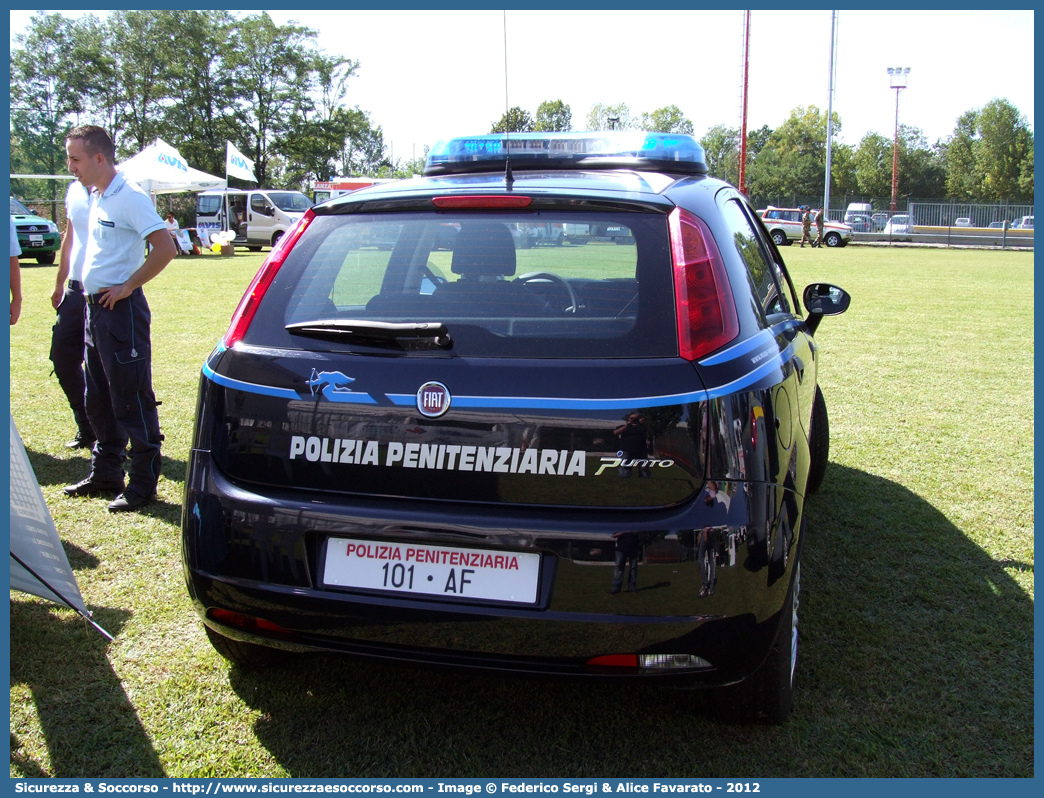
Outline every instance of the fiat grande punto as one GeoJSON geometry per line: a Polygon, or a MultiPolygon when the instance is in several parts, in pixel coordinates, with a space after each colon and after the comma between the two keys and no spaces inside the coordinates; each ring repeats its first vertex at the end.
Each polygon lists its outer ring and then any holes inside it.
{"type": "Polygon", "coordinates": [[[850,297],[835,285],[816,283],[797,293],[770,235],[737,189],[708,175],[703,150],[691,137],[656,133],[577,133],[478,136],[446,140],[429,153],[424,178],[382,184],[314,206],[278,243],[244,294],[226,334],[203,365],[183,510],[183,561],[189,591],[214,647],[232,662],[255,666],[307,650],[512,673],[615,679],[714,689],[723,712],[737,721],[782,722],[792,709],[806,499],[824,477],[828,455],[828,423],[814,335],[823,317],[844,312],[850,297]]]}

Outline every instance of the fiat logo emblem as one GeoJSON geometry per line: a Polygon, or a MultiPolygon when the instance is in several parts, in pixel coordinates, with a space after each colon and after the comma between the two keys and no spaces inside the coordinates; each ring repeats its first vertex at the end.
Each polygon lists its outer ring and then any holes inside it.
{"type": "Polygon", "coordinates": [[[427,417],[433,418],[440,417],[448,411],[451,403],[451,396],[447,387],[440,382],[430,381],[421,386],[417,393],[417,407],[420,413],[427,417]]]}

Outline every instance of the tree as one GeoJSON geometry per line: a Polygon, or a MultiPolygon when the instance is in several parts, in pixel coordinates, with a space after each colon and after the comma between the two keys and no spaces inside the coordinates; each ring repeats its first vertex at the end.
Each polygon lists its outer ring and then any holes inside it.
{"type": "Polygon", "coordinates": [[[503,114],[500,120],[492,125],[491,129],[491,133],[518,132],[530,132],[534,130],[533,124],[533,120],[529,113],[520,107],[516,106],[511,108],[503,114]]]}
{"type": "Polygon", "coordinates": [[[968,200],[997,201],[1007,199],[1025,200],[1032,199],[1032,180],[1027,178],[1032,172],[1032,166],[1027,170],[1027,162],[1032,163],[1034,139],[1024,116],[1005,99],[993,99],[981,109],[973,109],[959,117],[954,133],[942,148],[947,173],[946,184],[950,197],[968,200]]]}
{"type": "Polygon", "coordinates": [[[274,140],[287,131],[289,119],[304,119],[314,105],[308,93],[313,86],[317,52],[315,48],[316,31],[292,24],[277,26],[266,12],[241,20],[232,38],[230,61],[233,72],[239,114],[246,123],[253,145],[251,149],[259,185],[266,186],[269,151],[274,140]]]}
{"type": "Polygon", "coordinates": [[[719,124],[709,129],[700,141],[704,149],[709,174],[737,186],[739,182],[739,143],[740,133],[738,129],[719,124]]]}
{"type": "Polygon", "coordinates": [[[180,101],[169,104],[163,117],[164,139],[177,146],[188,162],[203,171],[217,175],[225,174],[226,140],[243,140],[242,128],[234,113],[235,97],[227,44],[236,22],[231,15],[223,11],[181,11],[179,18],[179,47],[175,48],[174,59],[167,67],[171,95],[180,101]]]}
{"type": "Polygon", "coordinates": [[[1034,147],[1031,141],[1031,143],[1026,157],[1023,161],[1020,172],[1019,185],[1021,196],[1033,198],[1034,194],[1034,147]]]}
{"type": "MultiPolygon", "coordinates": [[[[82,98],[84,70],[78,58],[83,43],[74,24],[58,14],[32,16],[28,34],[17,34],[15,41],[18,46],[12,53],[10,61],[11,87],[12,168],[29,173],[56,174],[65,172],[65,135],[71,127],[70,118],[83,110],[82,98]]],[[[64,186],[59,187],[55,181],[47,181],[52,207],[52,219],[57,219],[57,202],[64,186]]]]}
{"type": "Polygon", "coordinates": [[[632,129],[632,122],[629,108],[625,102],[614,105],[607,105],[600,103],[595,103],[587,115],[586,122],[587,130],[593,131],[614,130],[625,130],[632,129]]]}
{"type": "Polygon", "coordinates": [[[943,198],[946,194],[945,169],[939,145],[930,148],[921,129],[905,125],[900,125],[899,134],[899,187],[901,195],[924,198],[943,198]]]}
{"type": "Polygon", "coordinates": [[[855,153],[854,160],[858,193],[868,197],[881,198],[890,196],[891,188],[892,154],[892,142],[876,132],[870,132],[863,137],[855,153]]]}
{"type": "Polygon", "coordinates": [[[977,132],[979,137],[975,154],[976,174],[980,187],[980,197],[994,201],[1009,198],[1030,199],[1032,195],[1024,196],[1020,184],[1023,163],[1033,149],[1033,136],[1023,115],[1005,99],[995,99],[988,102],[978,114],[977,132]]]}
{"type": "Polygon", "coordinates": [[[569,105],[560,100],[541,102],[537,109],[533,130],[544,132],[558,132],[571,130],[571,110],[569,105]]]}
{"type": "Polygon", "coordinates": [[[858,189],[855,161],[855,149],[849,145],[836,142],[832,145],[831,180],[831,192],[832,196],[857,193],[858,189]]]}
{"type": "Polygon", "coordinates": [[[977,112],[972,110],[964,113],[958,118],[955,130],[945,147],[944,154],[947,170],[946,186],[949,198],[967,200],[975,198],[978,193],[975,176],[975,164],[974,141],[977,125],[977,112]]]}
{"type": "Polygon", "coordinates": [[[176,60],[181,30],[179,11],[115,11],[110,15],[107,25],[110,38],[120,46],[115,50],[115,78],[118,88],[115,100],[120,108],[120,126],[109,131],[117,145],[117,153],[120,158],[135,154],[153,142],[163,129],[164,108],[170,96],[171,82],[167,66],[176,60]]]}
{"type": "Polygon", "coordinates": [[[640,128],[648,131],[655,132],[673,133],[689,135],[693,135],[694,131],[692,122],[688,120],[677,106],[671,105],[654,110],[650,113],[643,113],[640,124],[640,128]]]}
{"type": "MultiPolygon", "coordinates": [[[[759,180],[765,193],[777,195],[822,195],[824,187],[826,131],[827,127],[826,113],[821,113],[815,105],[795,108],[787,120],[773,131],[765,148],[774,150],[775,158],[764,159],[758,171],[759,180]]],[[[841,125],[839,118],[835,113],[832,126],[834,136],[840,135],[841,125]]]]}
{"type": "Polygon", "coordinates": [[[776,157],[774,150],[770,150],[764,158],[763,153],[766,149],[774,131],[766,125],[747,132],[747,154],[746,181],[748,194],[752,199],[758,196],[766,196],[762,187],[761,172],[770,173],[769,165],[776,157]]]}

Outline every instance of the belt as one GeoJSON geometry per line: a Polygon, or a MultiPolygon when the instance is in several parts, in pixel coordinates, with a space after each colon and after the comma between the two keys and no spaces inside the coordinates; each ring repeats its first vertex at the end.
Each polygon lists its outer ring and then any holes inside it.
{"type": "Polygon", "coordinates": [[[68,280],[67,286],[70,290],[83,292],[83,287],[82,282],[73,280],[68,280]]]}
{"type": "MultiPolygon", "coordinates": [[[[87,304],[92,305],[101,305],[103,298],[103,293],[97,293],[95,294],[86,294],[85,297],[87,304]]],[[[143,292],[141,286],[133,290],[131,295],[124,299],[128,299],[140,292],[143,292]]],[[[118,301],[124,301],[123,299],[118,301]]]]}

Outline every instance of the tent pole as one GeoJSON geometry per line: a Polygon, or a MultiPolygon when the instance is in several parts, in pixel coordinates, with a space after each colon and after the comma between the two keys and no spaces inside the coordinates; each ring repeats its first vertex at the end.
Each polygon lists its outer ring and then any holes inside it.
{"type": "Polygon", "coordinates": [[[110,641],[114,641],[114,637],[110,634],[90,617],[90,613],[86,614],[69,602],[65,597],[34,571],[16,555],[10,551],[10,556],[29,573],[49,590],[65,604],[86,620],[110,641]]]}

